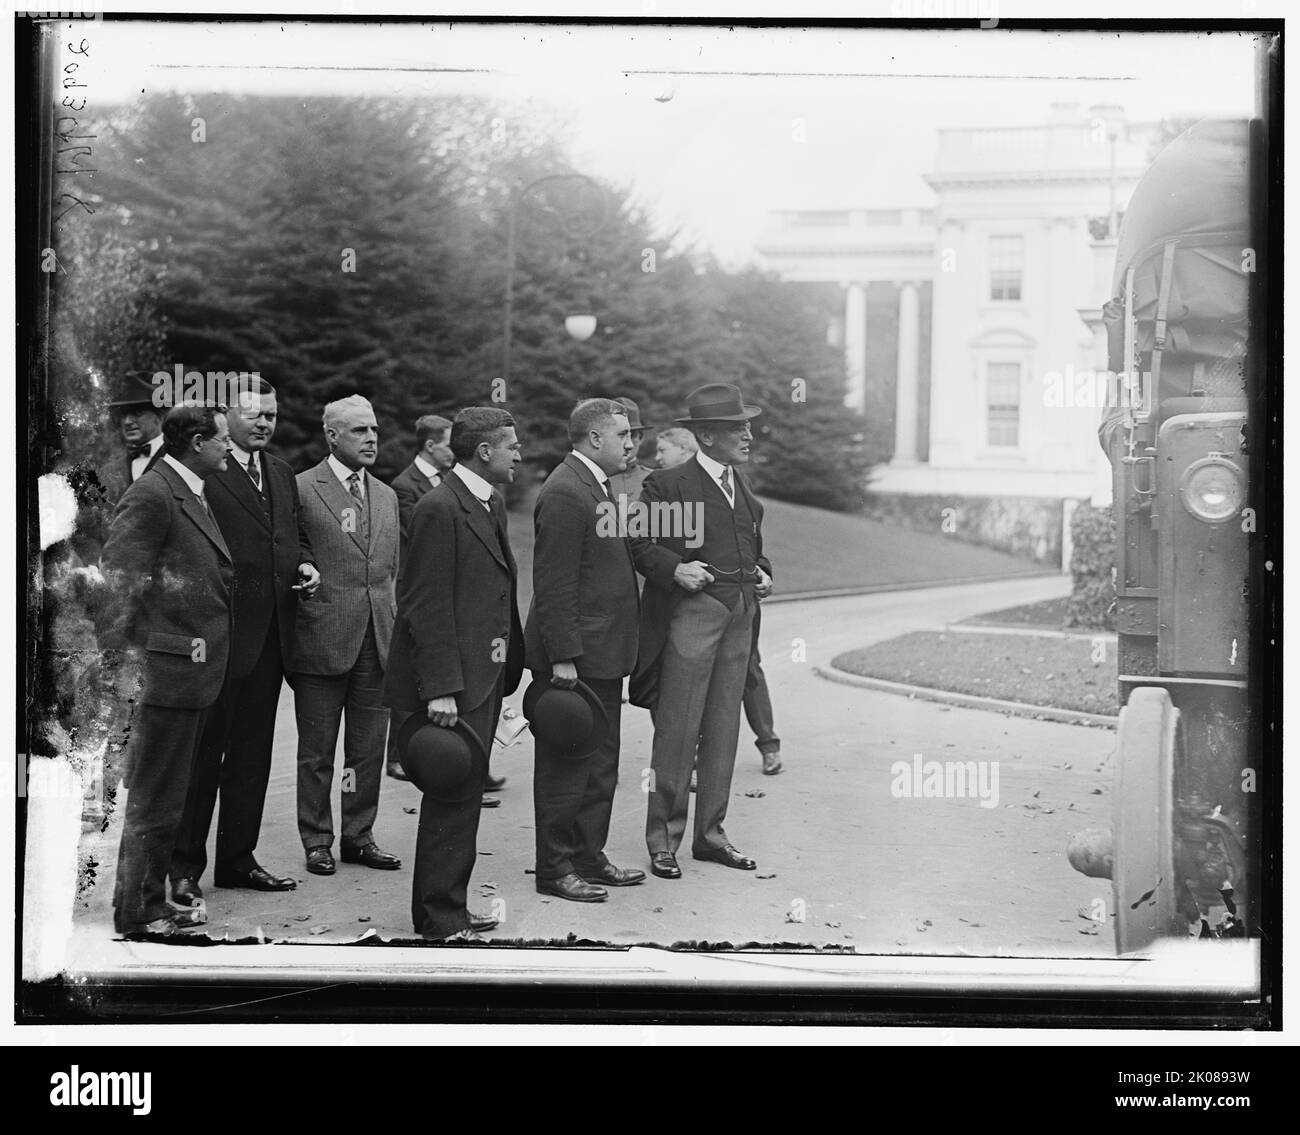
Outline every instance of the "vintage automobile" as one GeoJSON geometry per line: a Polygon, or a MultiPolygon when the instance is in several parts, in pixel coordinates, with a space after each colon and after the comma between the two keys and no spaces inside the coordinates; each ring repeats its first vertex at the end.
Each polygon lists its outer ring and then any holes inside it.
{"type": "Polygon", "coordinates": [[[1160,152],[1132,195],[1118,235],[1113,297],[1103,310],[1116,399],[1103,420],[1100,437],[1113,466],[1117,557],[1114,613],[1118,639],[1120,704],[1111,832],[1081,833],[1070,846],[1070,862],[1084,873],[1113,879],[1115,942],[1120,953],[1144,950],[1161,938],[1192,935],[1237,937],[1257,932],[1260,770],[1251,746],[1248,682],[1251,600],[1248,583],[1253,532],[1249,398],[1260,362],[1249,327],[1259,246],[1252,213],[1252,125],[1242,122],[1199,122],[1160,152]]]}

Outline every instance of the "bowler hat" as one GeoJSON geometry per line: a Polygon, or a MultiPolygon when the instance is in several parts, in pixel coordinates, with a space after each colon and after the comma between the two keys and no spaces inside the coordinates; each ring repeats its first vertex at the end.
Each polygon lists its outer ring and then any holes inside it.
{"type": "Polygon", "coordinates": [[[549,677],[537,676],[525,692],[522,705],[523,713],[528,719],[534,736],[555,750],[559,756],[575,760],[589,756],[604,742],[609,730],[608,718],[600,700],[588,686],[579,680],[573,689],[551,685],[549,677]]]}
{"type": "Polygon", "coordinates": [[[146,371],[130,371],[113,384],[111,398],[108,404],[110,408],[147,404],[161,413],[166,411],[171,405],[169,384],[156,385],[146,371]]]}
{"type": "Polygon", "coordinates": [[[463,801],[481,792],[488,758],[480,738],[462,718],[452,727],[439,726],[429,721],[425,713],[418,711],[409,716],[398,732],[397,749],[402,768],[417,788],[438,800],[453,803],[463,801]]]}
{"type": "Polygon", "coordinates": [[[634,431],[646,429],[642,423],[638,405],[635,401],[625,397],[619,397],[612,400],[624,408],[629,422],[630,429],[634,431]]]}
{"type": "Polygon", "coordinates": [[[686,400],[688,416],[675,419],[678,424],[724,421],[745,421],[757,416],[762,412],[758,407],[745,407],[739,386],[723,383],[712,383],[691,391],[686,400]]]}

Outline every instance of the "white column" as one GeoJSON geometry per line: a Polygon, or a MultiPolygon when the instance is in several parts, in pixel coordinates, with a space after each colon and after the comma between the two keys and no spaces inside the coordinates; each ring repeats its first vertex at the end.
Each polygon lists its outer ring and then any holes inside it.
{"type": "Polygon", "coordinates": [[[917,459],[917,433],[919,406],[919,306],[917,285],[911,281],[901,283],[899,294],[899,308],[894,463],[915,463],[917,459]]]}
{"type": "Polygon", "coordinates": [[[859,283],[846,284],[844,338],[847,374],[845,405],[859,413],[865,413],[866,402],[866,299],[864,286],[859,283]]]}

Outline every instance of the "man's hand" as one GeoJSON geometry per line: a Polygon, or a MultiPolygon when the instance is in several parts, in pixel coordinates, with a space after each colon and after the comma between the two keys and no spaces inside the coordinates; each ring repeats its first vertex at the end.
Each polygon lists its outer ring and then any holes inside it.
{"type": "Polygon", "coordinates": [[[674,571],[674,582],[688,592],[694,593],[700,591],[715,579],[707,570],[704,564],[698,561],[680,563],[674,571]]]}
{"type": "Polygon", "coordinates": [[[426,711],[428,719],[435,725],[450,727],[454,727],[458,719],[458,712],[454,696],[449,695],[433,699],[428,702],[426,711]]]}
{"type": "Polygon", "coordinates": [[[560,688],[571,689],[575,687],[578,679],[578,675],[575,663],[571,661],[553,662],[551,684],[560,688]]]}
{"type": "Polygon", "coordinates": [[[320,581],[320,574],[314,565],[309,563],[299,564],[298,573],[298,583],[291,589],[299,591],[302,597],[311,597],[319,587],[320,581]]]}
{"type": "Polygon", "coordinates": [[[755,587],[755,594],[760,599],[767,598],[773,591],[773,582],[770,576],[760,567],[757,570],[758,575],[755,587]]]}

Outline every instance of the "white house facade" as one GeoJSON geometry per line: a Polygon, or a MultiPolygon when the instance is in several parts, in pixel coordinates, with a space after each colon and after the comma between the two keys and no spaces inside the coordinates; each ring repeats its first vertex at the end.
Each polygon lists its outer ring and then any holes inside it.
{"type": "Polygon", "coordinates": [[[1047,123],[1032,127],[941,130],[934,168],[923,177],[933,197],[890,209],[797,210],[775,215],[757,250],[787,281],[839,283],[843,296],[843,322],[830,333],[844,344],[849,381],[846,404],[862,412],[868,390],[893,390],[893,458],[871,482],[874,493],[1093,499],[1104,482],[1095,432],[1106,390],[1099,308],[1109,295],[1115,221],[1145,168],[1153,127],[1128,124],[1117,107],[1056,104],[1047,123]],[[893,374],[868,374],[866,287],[892,286],[898,301],[893,374]],[[917,365],[926,339],[930,364],[927,384],[917,365]],[[931,288],[930,318],[923,322],[918,296],[931,288]]]}

